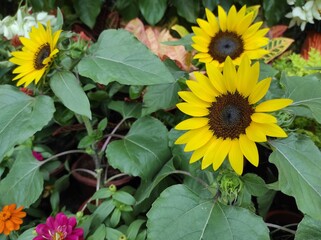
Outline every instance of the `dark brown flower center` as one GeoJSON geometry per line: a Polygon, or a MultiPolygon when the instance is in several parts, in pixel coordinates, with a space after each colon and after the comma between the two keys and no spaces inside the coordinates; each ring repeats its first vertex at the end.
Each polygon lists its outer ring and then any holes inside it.
{"type": "Polygon", "coordinates": [[[214,59],[220,62],[224,62],[227,56],[231,56],[231,59],[235,59],[241,55],[243,53],[244,49],[244,44],[242,39],[240,36],[233,32],[222,32],[220,31],[213,37],[210,43],[209,48],[209,53],[213,58],[214,59]]]}
{"type": "Polygon", "coordinates": [[[216,102],[213,102],[209,109],[209,122],[210,128],[214,133],[217,138],[221,138],[225,139],[228,138],[233,139],[238,138],[241,134],[245,134],[245,129],[250,125],[251,121],[251,116],[254,112],[253,107],[249,103],[247,98],[245,98],[236,91],[235,93],[229,93],[216,97],[216,102]]]}
{"type": "Polygon", "coordinates": [[[50,52],[50,47],[49,43],[48,43],[41,45],[37,53],[36,51],[34,62],[34,67],[37,71],[38,70],[42,69],[45,65],[43,64],[43,60],[50,56],[51,50],[50,52]]]}

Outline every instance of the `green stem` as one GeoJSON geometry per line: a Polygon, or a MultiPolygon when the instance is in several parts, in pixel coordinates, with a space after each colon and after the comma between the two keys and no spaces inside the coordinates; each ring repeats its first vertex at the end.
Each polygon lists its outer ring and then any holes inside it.
{"type": "Polygon", "coordinates": [[[173,173],[183,174],[192,178],[201,184],[206,188],[210,187],[209,186],[208,184],[201,179],[194,176],[190,173],[186,171],[179,170],[175,170],[170,172],[173,173]]]}
{"type": "Polygon", "coordinates": [[[106,149],[108,144],[115,133],[121,125],[125,122],[126,118],[123,118],[114,128],[110,134],[108,134],[108,137],[104,143],[100,151],[100,153],[103,153],[106,149]]]}
{"type": "Polygon", "coordinates": [[[69,151],[62,152],[52,156],[41,162],[41,166],[42,165],[58,157],[69,154],[78,153],[82,153],[89,154],[86,151],[82,150],[67,150],[69,151]]]}

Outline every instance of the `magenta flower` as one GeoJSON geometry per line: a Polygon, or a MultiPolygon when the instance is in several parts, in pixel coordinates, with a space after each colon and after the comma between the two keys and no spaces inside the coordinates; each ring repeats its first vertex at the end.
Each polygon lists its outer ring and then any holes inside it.
{"type": "Polygon", "coordinates": [[[77,222],[75,217],[71,217],[69,218],[63,213],[59,213],[54,217],[48,217],[45,224],[41,224],[37,225],[36,229],[37,235],[33,240],[49,240],[47,239],[54,240],[83,240],[83,229],[81,228],[76,228],[76,226],[77,222]]]}
{"type": "Polygon", "coordinates": [[[33,156],[39,161],[42,161],[44,159],[41,153],[34,151],[32,151],[33,156]]]}

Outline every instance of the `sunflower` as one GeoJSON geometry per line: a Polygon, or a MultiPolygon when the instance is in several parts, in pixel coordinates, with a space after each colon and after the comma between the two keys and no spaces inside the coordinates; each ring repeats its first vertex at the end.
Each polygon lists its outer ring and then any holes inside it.
{"type": "Polygon", "coordinates": [[[241,59],[244,54],[248,55],[250,59],[257,59],[269,52],[261,48],[268,44],[269,39],[263,36],[270,30],[266,28],[259,30],[263,22],[257,22],[253,24],[252,23],[254,19],[254,11],[248,13],[245,5],[237,12],[235,6],[231,7],[227,14],[222,7],[218,5],[218,18],[209,10],[205,8],[207,20],[197,19],[198,27],[192,27],[192,29],[195,34],[192,38],[193,42],[192,47],[199,52],[193,57],[201,62],[214,64],[217,67],[223,67],[226,57],[229,56],[235,65],[239,65],[241,59]]]}
{"type": "Polygon", "coordinates": [[[20,37],[23,47],[21,51],[17,51],[10,53],[14,56],[8,61],[21,66],[19,66],[12,71],[16,74],[19,74],[12,79],[14,80],[20,80],[17,82],[17,86],[24,84],[25,87],[34,81],[36,85],[49,67],[54,57],[59,51],[56,47],[57,42],[60,36],[61,30],[59,30],[54,33],[52,33],[51,27],[49,22],[47,22],[47,26],[45,30],[44,26],[40,23],[38,23],[38,28],[32,27],[30,34],[30,38],[20,37]]]}
{"type": "Polygon", "coordinates": [[[179,123],[175,128],[178,130],[189,130],[176,140],[175,144],[186,144],[184,151],[194,151],[191,156],[190,163],[202,159],[201,166],[203,170],[212,164],[214,171],[219,168],[227,156],[231,166],[237,174],[241,175],[243,171],[244,157],[254,166],[258,166],[259,160],[258,151],[255,142],[267,142],[267,136],[274,137],[288,137],[282,128],[277,125],[277,118],[268,113],[284,108],[292,103],[292,99],[273,99],[258,103],[268,91],[271,82],[271,78],[267,78],[258,82],[259,72],[259,63],[251,64],[249,58],[245,55],[242,59],[240,65],[237,70],[231,58],[227,57],[222,74],[219,68],[217,68],[212,65],[207,65],[207,71],[208,77],[198,72],[195,73],[196,80],[186,80],[187,85],[191,91],[180,91],[179,96],[186,102],[178,103],[177,106],[182,112],[193,117],[179,123]]]}

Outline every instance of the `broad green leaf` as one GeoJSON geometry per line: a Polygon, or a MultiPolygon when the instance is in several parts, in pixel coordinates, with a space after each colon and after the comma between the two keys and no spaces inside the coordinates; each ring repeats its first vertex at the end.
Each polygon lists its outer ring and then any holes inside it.
{"type": "Polygon", "coordinates": [[[143,103],[142,116],[147,115],[161,109],[165,110],[174,107],[179,100],[177,92],[181,89],[177,80],[180,78],[184,77],[185,73],[178,68],[176,64],[172,61],[166,61],[166,65],[167,65],[176,81],[172,83],[164,84],[157,85],[147,86],[145,93],[143,97],[143,103]]]}
{"type": "Polygon", "coordinates": [[[133,118],[139,118],[141,115],[141,109],[142,107],[140,103],[134,103],[119,101],[111,101],[108,106],[111,109],[121,114],[124,119],[133,118]]]}
{"type": "Polygon", "coordinates": [[[207,8],[212,11],[217,7],[218,4],[219,6],[220,0],[202,0],[202,2],[203,6],[207,8]]]}
{"type": "Polygon", "coordinates": [[[292,99],[294,101],[292,105],[287,108],[291,109],[297,116],[302,116],[310,118],[313,118],[321,124],[321,74],[317,74],[300,77],[286,77],[284,73],[280,81],[284,84],[287,91],[285,97],[292,99]]]}
{"type": "Polygon", "coordinates": [[[211,199],[202,199],[195,193],[183,185],[176,185],[166,189],[154,203],[151,209],[147,214],[148,219],[147,223],[148,235],[148,239],[159,240],[176,240],[180,239],[189,240],[201,239],[248,240],[257,240],[270,239],[268,229],[262,219],[249,210],[243,208],[232,206],[227,206],[211,199]]]}
{"type": "Polygon", "coordinates": [[[0,181],[0,201],[1,205],[5,205],[14,203],[18,206],[23,206],[27,208],[38,199],[42,192],[43,188],[43,177],[39,170],[41,163],[34,158],[30,149],[24,149],[19,151],[13,165],[8,174],[5,178],[0,181]]]}
{"type": "Polygon", "coordinates": [[[140,11],[144,17],[147,22],[152,25],[154,25],[159,22],[164,15],[165,11],[167,7],[167,0],[138,0],[139,7],[140,11]]]}
{"type": "Polygon", "coordinates": [[[192,23],[196,23],[196,19],[198,16],[200,8],[200,1],[198,0],[187,0],[189,1],[183,0],[171,0],[172,4],[177,8],[177,11],[178,15],[186,19],[187,21],[192,23]]]}
{"type": "Polygon", "coordinates": [[[102,3],[105,1],[101,0],[90,0],[92,1],[84,0],[73,0],[73,5],[82,22],[84,23],[91,28],[93,28],[96,22],[96,19],[99,14],[101,10],[102,3]]]}
{"type": "Polygon", "coordinates": [[[265,49],[269,51],[269,53],[263,56],[262,58],[266,64],[270,62],[274,59],[282,54],[294,41],[293,39],[282,37],[278,37],[280,38],[275,38],[271,39],[265,49]]]}
{"type": "Polygon", "coordinates": [[[65,106],[74,112],[78,114],[83,115],[91,119],[90,103],[86,95],[75,76],[71,72],[65,71],[60,71],[55,73],[52,77],[50,81],[50,86],[52,90],[65,106]]]}
{"type": "Polygon", "coordinates": [[[147,115],[161,109],[165,110],[175,106],[176,103],[178,103],[179,99],[177,92],[178,92],[180,88],[178,82],[173,82],[175,83],[156,85],[149,86],[146,88],[146,92],[144,95],[143,100],[143,104],[142,115],[147,115]]]}
{"type": "Polygon", "coordinates": [[[1,162],[6,152],[10,150],[14,145],[23,142],[45,126],[52,118],[55,110],[53,100],[46,96],[31,97],[21,92],[17,88],[7,85],[2,85],[0,88],[0,110],[1,114],[0,119],[0,162],[1,162]]]}
{"type": "Polygon", "coordinates": [[[300,223],[299,223],[295,236],[295,240],[320,240],[321,238],[321,221],[317,220],[314,219],[307,215],[306,214],[300,223]]]}
{"type": "Polygon", "coordinates": [[[172,160],[168,162],[162,167],[162,168],[152,181],[142,181],[140,185],[135,194],[135,199],[136,197],[137,201],[136,205],[138,205],[144,201],[145,199],[149,197],[155,187],[166,177],[171,174],[172,174],[175,169],[174,165],[172,160]]]}
{"type": "Polygon", "coordinates": [[[121,140],[112,141],[108,146],[106,151],[106,155],[111,166],[120,170],[125,173],[135,176],[139,176],[144,180],[151,179],[170,158],[170,152],[167,143],[167,128],[158,120],[151,117],[144,117],[139,119],[134,123],[126,136],[121,140]]]}
{"type": "Polygon", "coordinates": [[[268,192],[269,190],[266,185],[263,179],[257,175],[256,174],[248,173],[241,177],[241,179],[244,183],[245,188],[246,188],[251,195],[256,196],[262,196],[268,192]]]}
{"type": "Polygon", "coordinates": [[[113,81],[127,85],[145,85],[162,84],[174,82],[174,78],[161,60],[155,55],[144,45],[140,42],[130,33],[125,30],[106,30],[101,33],[96,44],[92,46],[92,54],[83,58],[78,65],[78,68],[80,75],[90,78],[96,82],[107,85],[109,83],[113,81]]]}
{"type": "Polygon", "coordinates": [[[288,138],[270,141],[270,143],[274,149],[269,159],[270,162],[276,165],[279,173],[279,177],[278,182],[280,190],[284,193],[295,198],[298,207],[300,211],[313,217],[313,218],[321,220],[321,208],[315,206],[321,206],[321,187],[320,183],[321,161],[321,152],[314,144],[311,139],[304,136],[292,134],[288,138]]]}

